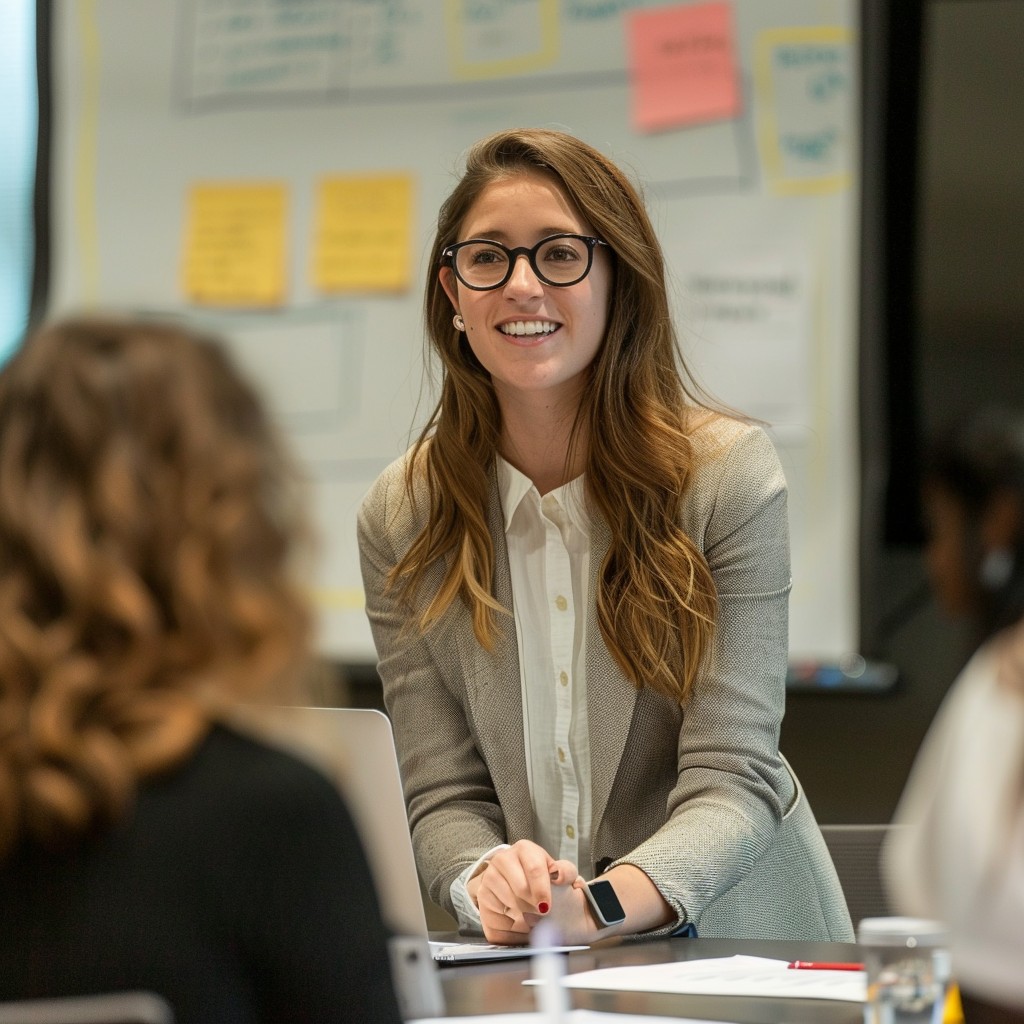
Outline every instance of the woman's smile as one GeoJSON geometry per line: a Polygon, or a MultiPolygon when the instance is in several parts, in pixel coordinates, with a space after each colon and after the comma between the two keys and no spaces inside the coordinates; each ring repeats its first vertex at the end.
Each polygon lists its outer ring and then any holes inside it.
{"type": "Polygon", "coordinates": [[[498,324],[498,330],[510,339],[524,345],[543,341],[559,330],[561,325],[555,322],[546,320],[523,320],[517,319],[498,324]]]}

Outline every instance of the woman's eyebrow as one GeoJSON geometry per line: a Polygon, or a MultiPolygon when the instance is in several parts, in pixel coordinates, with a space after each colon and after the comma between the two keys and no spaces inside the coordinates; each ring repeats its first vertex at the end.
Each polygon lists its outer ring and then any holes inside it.
{"type": "MultiPolygon", "coordinates": [[[[487,239],[507,243],[511,236],[508,231],[501,229],[483,229],[471,235],[467,235],[467,238],[474,238],[487,239]]],[[[537,240],[541,240],[552,235],[569,234],[578,234],[583,232],[571,227],[549,227],[541,227],[537,233],[537,240]]]]}

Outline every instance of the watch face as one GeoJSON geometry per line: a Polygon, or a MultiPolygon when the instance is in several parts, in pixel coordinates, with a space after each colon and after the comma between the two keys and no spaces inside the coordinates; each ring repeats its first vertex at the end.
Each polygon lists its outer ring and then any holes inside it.
{"type": "Polygon", "coordinates": [[[586,884],[585,891],[590,904],[599,923],[605,926],[621,923],[625,920],[625,913],[613,887],[609,881],[599,880],[586,884]]]}

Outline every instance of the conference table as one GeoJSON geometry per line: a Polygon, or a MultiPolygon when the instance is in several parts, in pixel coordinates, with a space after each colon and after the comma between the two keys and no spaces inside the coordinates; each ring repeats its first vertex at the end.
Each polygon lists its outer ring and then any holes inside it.
{"type": "MultiPolygon", "coordinates": [[[[603,1011],[738,1022],[742,1024],[776,1024],[781,1021],[797,1024],[862,1024],[864,1006],[850,1001],[626,992],[569,989],[571,1007],[603,1011]]],[[[676,938],[626,942],[613,940],[566,954],[566,973],[571,973],[609,967],[659,963],[745,954],[778,959],[839,962],[861,961],[861,951],[851,943],[676,938]]],[[[529,975],[528,959],[440,966],[440,976],[449,1016],[536,1010],[534,989],[522,983],[529,975]]]]}

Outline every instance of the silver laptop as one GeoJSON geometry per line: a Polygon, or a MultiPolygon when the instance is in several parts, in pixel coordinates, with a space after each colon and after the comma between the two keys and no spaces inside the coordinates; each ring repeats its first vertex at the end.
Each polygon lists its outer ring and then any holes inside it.
{"type": "MultiPolygon", "coordinates": [[[[391,720],[378,710],[341,708],[287,708],[287,715],[316,751],[326,753],[359,830],[374,875],[380,906],[386,922],[396,933],[430,938],[412,847],[391,720]]],[[[539,950],[526,946],[501,946],[480,941],[429,942],[434,959],[442,963],[530,956],[539,950]]]]}

